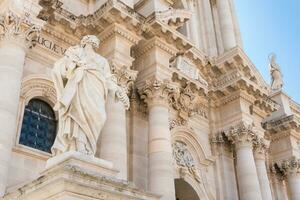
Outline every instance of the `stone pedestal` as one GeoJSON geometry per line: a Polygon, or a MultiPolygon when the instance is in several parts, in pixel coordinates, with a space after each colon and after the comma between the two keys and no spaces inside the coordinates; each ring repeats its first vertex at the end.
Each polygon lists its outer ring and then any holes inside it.
{"type": "Polygon", "coordinates": [[[11,12],[8,13],[0,17],[4,17],[0,21],[0,26],[4,27],[4,32],[0,32],[0,89],[1,93],[0,104],[0,173],[0,198],[5,192],[8,170],[10,162],[12,143],[13,145],[13,139],[16,133],[17,115],[17,111],[19,103],[20,90],[26,53],[27,49],[32,45],[32,41],[35,37],[38,30],[34,24],[30,22],[30,20],[26,18],[20,18],[11,12]]]}
{"type": "Polygon", "coordinates": [[[86,156],[76,152],[67,152],[48,160],[46,170],[42,172],[40,177],[15,191],[8,194],[4,197],[4,200],[10,200],[14,199],[23,200],[39,200],[43,199],[48,200],[94,200],[130,200],[134,199],[138,200],[141,199],[158,200],[160,196],[158,196],[140,191],[131,184],[129,182],[115,178],[117,171],[112,168],[112,163],[107,161],[89,156],[86,156]]]}

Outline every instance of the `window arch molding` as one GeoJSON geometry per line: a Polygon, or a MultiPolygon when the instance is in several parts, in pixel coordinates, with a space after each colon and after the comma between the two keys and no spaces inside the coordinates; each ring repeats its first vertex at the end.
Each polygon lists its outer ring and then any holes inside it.
{"type": "MultiPolygon", "coordinates": [[[[22,82],[20,93],[20,98],[18,112],[18,119],[17,130],[15,140],[14,140],[17,148],[22,147],[21,149],[27,151],[28,154],[27,148],[23,148],[23,145],[20,145],[19,142],[22,126],[23,119],[26,105],[28,105],[29,101],[33,99],[36,99],[44,101],[52,107],[55,105],[56,101],[56,92],[52,80],[47,77],[48,76],[42,75],[32,75],[25,77],[22,82]]],[[[37,153],[38,158],[39,156],[40,158],[41,154],[46,155],[47,155],[47,153],[41,152],[38,150],[30,150],[30,153],[34,153],[33,152],[37,153]]],[[[55,115],[55,118],[58,119],[58,113],[54,111],[55,115]]],[[[41,157],[45,158],[44,156],[41,157]]]]}

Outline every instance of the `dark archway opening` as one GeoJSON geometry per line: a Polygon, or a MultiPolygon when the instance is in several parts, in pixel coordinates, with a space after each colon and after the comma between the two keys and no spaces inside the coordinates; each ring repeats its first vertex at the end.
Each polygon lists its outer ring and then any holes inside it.
{"type": "Polygon", "coordinates": [[[175,186],[176,196],[176,200],[200,200],[196,192],[191,185],[184,180],[182,179],[175,179],[175,186]]]}

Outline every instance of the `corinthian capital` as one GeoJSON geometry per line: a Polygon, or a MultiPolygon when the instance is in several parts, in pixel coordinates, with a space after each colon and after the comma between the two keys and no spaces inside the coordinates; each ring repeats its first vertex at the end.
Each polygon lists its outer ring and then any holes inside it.
{"type": "Polygon", "coordinates": [[[281,169],[284,173],[284,174],[288,175],[286,174],[295,174],[300,173],[300,159],[297,159],[297,158],[293,156],[293,157],[287,160],[284,160],[281,164],[281,169]]]}
{"type": "Polygon", "coordinates": [[[32,22],[28,15],[21,16],[21,17],[10,11],[9,11],[1,15],[0,16],[0,41],[3,42],[13,42],[26,48],[31,47],[35,44],[35,42],[36,38],[39,33],[41,28],[37,25],[32,22]]]}
{"type": "Polygon", "coordinates": [[[248,146],[252,147],[253,139],[255,138],[255,134],[253,130],[253,125],[249,125],[243,122],[231,128],[225,133],[225,134],[230,142],[233,144],[235,144],[235,147],[238,148],[244,146],[248,146]]]}
{"type": "Polygon", "coordinates": [[[268,148],[269,148],[270,142],[263,138],[258,136],[255,136],[254,141],[253,139],[254,155],[256,159],[265,159],[265,155],[268,148]]]}
{"type": "Polygon", "coordinates": [[[170,98],[169,98],[171,94],[177,91],[177,87],[172,83],[171,82],[166,80],[162,81],[154,78],[155,79],[147,80],[143,88],[140,89],[139,92],[141,96],[141,98],[149,105],[147,106],[158,105],[168,106],[170,101],[170,98]]]}
{"type": "Polygon", "coordinates": [[[118,85],[122,87],[126,92],[128,95],[133,88],[134,82],[135,81],[137,77],[138,71],[136,71],[126,67],[118,67],[116,64],[112,63],[111,64],[112,75],[113,74],[116,76],[118,85]]]}

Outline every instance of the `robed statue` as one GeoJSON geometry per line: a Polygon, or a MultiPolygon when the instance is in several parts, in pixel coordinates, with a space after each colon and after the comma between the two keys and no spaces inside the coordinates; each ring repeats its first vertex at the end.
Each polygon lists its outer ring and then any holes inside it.
{"type": "Polygon", "coordinates": [[[270,54],[269,59],[270,65],[269,63],[270,68],[271,80],[271,89],[275,91],[276,90],[281,90],[283,86],[283,80],[281,70],[279,66],[276,62],[276,58],[275,54],[270,54]]]}
{"type": "Polygon", "coordinates": [[[118,86],[114,77],[111,73],[108,61],[93,50],[98,47],[100,42],[96,36],[88,35],[81,40],[80,45],[73,46],[67,49],[63,58],[59,59],[55,64],[52,72],[54,84],[57,94],[57,102],[53,110],[58,111],[59,121],[58,132],[52,150],[53,155],[57,155],[69,151],[75,151],[80,152],[86,155],[94,155],[96,151],[96,144],[102,129],[106,120],[106,115],[105,104],[108,94],[113,94],[117,98],[124,103],[125,107],[129,108],[129,100],[125,91],[122,87],[118,86]]]}

